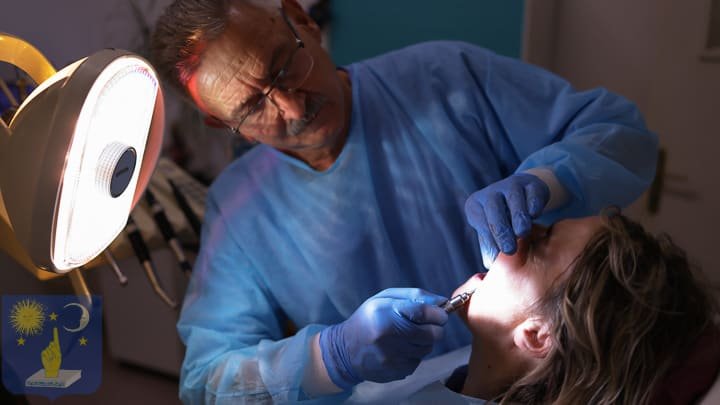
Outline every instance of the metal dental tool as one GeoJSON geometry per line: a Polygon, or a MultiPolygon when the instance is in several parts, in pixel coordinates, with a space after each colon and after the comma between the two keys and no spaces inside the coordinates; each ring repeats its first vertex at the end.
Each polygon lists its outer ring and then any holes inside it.
{"type": "Polygon", "coordinates": [[[105,258],[113,270],[119,281],[122,286],[125,286],[128,282],[128,278],[124,275],[120,269],[118,264],[114,257],[111,253],[109,248],[103,252],[105,258]]]}
{"type": "Polygon", "coordinates": [[[175,231],[167,217],[163,208],[148,187],[145,192],[145,197],[151,209],[155,222],[179,263],[181,269],[185,275],[189,275],[192,271],[192,267],[185,255],[181,245],[178,239],[175,231]]]}
{"type": "Polygon", "coordinates": [[[178,204],[178,205],[188,221],[191,227],[199,238],[201,234],[201,222],[191,207],[188,201],[179,188],[172,180],[168,179],[168,183],[169,183],[172,189],[173,194],[178,204]]]}
{"type": "Polygon", "coordinates": [[[443,309],[444,309],[446,313],[451,313],[465,305],[470,299],[475,290],[474,288],[473,290],[467,291],[453,297],[444,303],[439,305],[443,309]]]}
{"type": "Polygon", "coordinates": [[[156,293],[166,304],[172,308],[176,308],[177,304],[173,299],[169,297],[160,284],[157,277],[155,269],[152,263],[149,251],[136,224],[130,215],[125,229],[133,249],[141,264],[148,278],[153,289],[156,293]]]}

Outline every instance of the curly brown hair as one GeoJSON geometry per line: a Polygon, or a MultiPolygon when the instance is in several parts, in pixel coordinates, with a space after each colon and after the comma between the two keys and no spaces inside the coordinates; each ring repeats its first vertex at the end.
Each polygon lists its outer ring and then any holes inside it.
{"type": "Polygon", "coordinates": [[[718,310],[716,302],[700,282],[685,253],[665,233],[655,237],[644,230],[642,226],[619,214],[605,216],[605,224],[590,240],[582,252],[571,265],[572,270],[557,280],[547,294],[531,307],[530,312],[543,317],[551,323],[554,346],[541,365],[508,388],[500,402],[572,404],[645,404],[651,402],[654,389],[675,362],[688,353],[700,335],[712,325],[718,310]]]}

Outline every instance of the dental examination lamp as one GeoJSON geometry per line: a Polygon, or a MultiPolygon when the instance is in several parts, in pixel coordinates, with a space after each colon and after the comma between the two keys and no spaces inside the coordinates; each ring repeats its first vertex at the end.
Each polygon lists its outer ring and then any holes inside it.
{"type": "Polygon", "coordinates": [[[143,58],[123,50],[103,50],[71,64],[57,72],[38,50],[23,40],[0,32],[0,62],[6,62],[24,71],[37,83],[37,87],[22,103],[9,123],[0,120],[0,244],[15,260],[42,281],[88,264],[101,254],[123,230],[132,209],[148,184],[159,155],[162,139],[164,108],[162,93],[155,71],[143,58]]]}

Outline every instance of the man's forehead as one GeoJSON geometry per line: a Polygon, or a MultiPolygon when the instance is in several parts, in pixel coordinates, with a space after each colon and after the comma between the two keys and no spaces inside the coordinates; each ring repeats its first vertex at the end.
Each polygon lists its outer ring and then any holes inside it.
{"type": "Polygon", "coordinates": [[[207,112],[214,98],[220,96],[224,87],[231,85],[245,84],[262,79],[269,73],[274,53],[281,48],[284,42],[276,24],[271,23],[259,24],[257,18],[253,24],[244,24],[252,15],[244,15],[242,20],[234,19],[228,25],[226,30],[221,36],[207,44],[203,52],[200,64],[188,84],[188,90],[200,108],[207,112]]]}
{"type": "Polygon", "coordinates": [[[280,44],[280,35],[282,18],[277,10],[271,8],[254,6],[249,1],[236,1],[231,5],[225,31],[217,38],[207,44],[203,58],[203,63],[207,62],[232,63],[241,67],[246,63],[251,69],[257,60],[264,60],[274,48],[280,44]]]}
{"type": "Polygon", "coordinates": [[[239,69],[246,70],[250,73],[254,73],[257,63],[266,59],[274,47],[278,44],[273,31],[260,26],[256,29],[251,29],[247,26],[242,26],[232,25],[227,29],[223,35],[208,45],[205,51],[201,66],[215,63],[223,67],[223,65],[231,65],[235,69],[239,69]]]}

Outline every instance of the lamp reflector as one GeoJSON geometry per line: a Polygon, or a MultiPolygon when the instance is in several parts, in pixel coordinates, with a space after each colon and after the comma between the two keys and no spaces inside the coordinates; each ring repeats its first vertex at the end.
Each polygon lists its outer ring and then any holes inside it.
{"type": "Polygon", "coordinates": [[[52,241],[52,261],[57,270],[68,270],[83,265],[98,255],[114,240],[124,227],[131,208],[140,170],[136,170],[136,162],[142,162],[152,120],[159,84],[150,66],[142,59],[129,55],[114,60],[98,75],[85,100],[77,120],[62,176],[63,180],[59,195],[52,241]]]}

